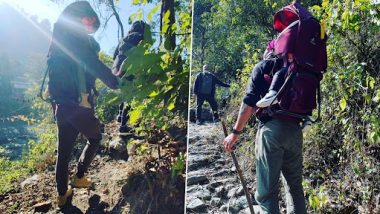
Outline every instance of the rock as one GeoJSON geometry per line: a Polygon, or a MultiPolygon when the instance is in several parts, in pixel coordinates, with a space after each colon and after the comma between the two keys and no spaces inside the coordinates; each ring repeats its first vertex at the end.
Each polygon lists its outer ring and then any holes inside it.
{"type": "Polygon", "coordinates": [[[237,191],[239,187],[237,187],[230,189],[228,192],[227,197],[230,198],[235,197],[233,196],[237,195],[237,191]]]}
{"type": "Polygon", "coordinates": [[[242,210],[239,211],[239,214],[250,214],[250,209],[248,208],[250,207],[246,208],[242,210]]]}
{"type": "Polygon", "coordinates": [[[229,170],[225,169],[222,169],[212,174],[211,176],[214,177],[225,176],[223,175],[229,174],[229,170]]]}
{"type": "Polygon", "coordinates": [[[228,191],[236,186],[237,185],[231,184],[227,184],[226,186],[225,184],[225,189],[228,191]]]}
{"type": "Polygon", "coordinates": [[[198,198],[201,199],[205,200],[209,200],[211,199],[211,195],[210,191],[206,189],[201,189],[203,190],[200,190],[194,193],[193,196],[198,198]]]}
{"type": "Polygon", "coordinates": [[[201,184],[207,183],[208,181],[207,177],[204,175],[193,175],[187,178],[187,185],[201,184]]]}
{"type": "Polygon", "coordinates": [[[189,204],[188,202],[187,209],[194,210],[194,211],[197,210],[199,211],[204,209],[206,208],[206,204],[201,200],[199,199],[196,199],[192,200],[189,204]]]}
{"type": "MultiPolygon", "coordinates": [[[[261,208],[257,205],[253,205],[254,214],[260,214],[261,210],[261,208]]],[[[251,214],[249,207],[246,208],[242,210],[240,210],[238,214],[251,214]]]]}
{"type": "Polygon", "coordinates": [[[236,194],[238,196],[242,196],[244,194],[244,190],[242,186],[240,186],[237,191],[236,194]]]}
{"type": "Polygon", "coordinates": [[[228,179],[217,180],[212,182],[207,186],[211,186],[209,187],[212,188],[210,187],[215,188],[222,185],[229,183],[235,182],[235,179],[231,178],[226,178],[228,179]]]}
{"type": "Polygon", "coordinates": [[[222,205],[219,209],[219,211],[226,212],[228,208],[228,205],[222,205]]]}
{"type": "Polygon", "coordinates": [[[210,164],[210,160],[208,156],[204,155],[199,155],[195,156],[191,156],[189,159],[188,171],[192,171],[209,165],[210,164]]]}
{"type": "Polygon", "coordinates": [[[195,186],[189,187],[188,185],[187,192],[189,193],[195,191],[199,189],[199,186],[195,186]]]}
{"type": "Polygon", "coordinates": [[[248,203],[246,198],[245,196],[241,196],[243,197],[239,197],[236,201],[235,199],[231,205],[232,208],[233,206],[233,209],[238,211],[242,209],[244,209],[248,207],[248,203]]]}
{"type": "Polygon", "coordinates": [[[33,208],[34,208],[34,212],[42,212],[46,213],[47,212],[51,209],[52,205],[52,203],[49,199],[49,201],[39,203],[34,205],[33,208]]]}
{"type": "Polygon", "coordinates": [[[123,139],[122,139],[119,137],[109,143],[109,149],[112,149],[117,151],[121,153],[125,151],[127,149],[126,144],[123,139]]]}
{"type": "Polygon", "coordinates": [[[219,186],[221,187],[217,187],[215,190],[216,196],[220,197],[224,197],[225,193],[225,187],[223,186],[219,186]]]}
{"type": "Polygon", "coordinates": [[[231,171],[232,172],[236,172],[236,167],[234,166],[230,169],[231,171]]]}
{"type": "Polygon", "coordinates": [[[221,202],[221,198],[216,197],[212,197],[214,198],[211,198],[210,203],[212,206],[219,206],[221,202]]]}
{"type": "Polygon", "coordinates": [[[20,186],[21,184],[21,188],[24,188],[29,186],[36,185],[38,182],[40,178],[40,176],[36,174],[36,175],[31,176],[33,177],[28,178],[22,182],[21,182],[20,186]]]}

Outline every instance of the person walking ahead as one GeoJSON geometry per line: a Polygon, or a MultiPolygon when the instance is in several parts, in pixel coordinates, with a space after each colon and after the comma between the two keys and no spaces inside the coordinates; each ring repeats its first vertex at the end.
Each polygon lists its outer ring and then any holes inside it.
{"type": "Polygon", "coordinates": [[[84,134],[88,140],[87,144],[80,157],[76,173],[72,178],[71,185],[78,188],[85,187],[89,187],[91,183],[84,175],[96,153],[102,137],[101,133],[100,123],[94,114],[94,108],[95,80],[98,78],[110,88],[115,89],[119,86],[117,77],[113,75],[110,69],[99,60],[98,53],[100,49],[99,45],[90,34],[94,33],[100,25],[98,17],[88,2],[84,1],[77,1],[67,6],[62,13],[54,25],[52,40],[48,55],[48,62],[49,81],[48,88],[51,100],[55,105],[55,112],[58,129],[58,155],[56,165],[56,178],[58,194],[57,203],[60,208],[64,207],[73,194],[72,188],[68,186],[69,174],[69,164],[71,153],[78,135],[80,133],[84,134]]]}
{"type": "Polygon", "coordinates": [[[197,124],[202,124],[202,120],[201,116],[202,112],[202,106],[205,100],[206,101],[210,104],[210,105],[212,109],[214,122],[220,121],[219,120],[218,109],[218,105],[215,99],[215,91],[216,85],[219,85],[225,87],[230,87],[230,85],[225,83],[224,83],[220,80],[213,74],[209,71],[209,69],[208,65],[204,65],[203,67],[203,71],[199,73],[196,77],[196,79],[194,85],[194,89],[193,91],[196,97],[197,106],[196,111],[197,124]]]}

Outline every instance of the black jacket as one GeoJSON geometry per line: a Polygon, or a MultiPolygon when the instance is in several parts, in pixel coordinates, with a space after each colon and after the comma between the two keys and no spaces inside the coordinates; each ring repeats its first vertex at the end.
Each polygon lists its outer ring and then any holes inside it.
{"type": "Polygon", "coordinates": [[[113,89],[118,88],[118,81],[109,68],[98,59],[99,45],[92,36],[88,35],[81,23],[81,19],[86,16],[95,17],[97,21],[94,26],[96,31],[99,26],[99,20],[96,14],[87,1],[79,1],[73,3],[66,7],[54,25],[52,40],[49,50],[48,57],[49,81],[49,90],[54,102],[58,103],[75,105],[80,102],[81,87],[74,80],[69,84],[67,80],[78,78],[79,69],[84,72],[85,83],[84,87],[87,93],[94,87],[97,77],[108,86],[113,89]]]}
{"type": "Polygon", "coordinates": [[[200,93],[200,88],[202,84],[202,78],[203,74],[211,75],[212,77],[212,87],[211,96],[213,96],[215,95],[215,91],[216,85],[219,85],[225,87],[230,87],[230,85],[222,82],[222,81],[218,79],[215,75],[210,72],[206,71],[204,71],[197,74],[196,79],[194,84],[193,93],[197,95],[203,95],[201,94],[200,93]]]}
{"type": "Polygon", "coordinates": [[[128,33],[119,43],[114,53],[113,57],[114,61],[112,69],[113,74],[120,77],[124,75],[124,71],[121,70],[121,66],[123,62],[128,58],[125,54],[128,50],[138,45],[144,38],[144,32],[146,23],[142,21],[137,21],[133,23],[131,28],[128,33]]]}

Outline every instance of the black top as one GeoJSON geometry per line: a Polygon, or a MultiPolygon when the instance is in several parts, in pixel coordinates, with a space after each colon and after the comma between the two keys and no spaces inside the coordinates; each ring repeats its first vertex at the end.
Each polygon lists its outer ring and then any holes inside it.
{"type": "MultiPolygon", "coordinates": [[[[252,107],[255,107],[257,102],[267,93],[271,83],[266,80],[265,79],[265,75],[271,75],[271,73],[276,71],[278,69],[274,68],[275,63],[275,60],[263,60],[261,61],[253,68],[246,91],[246,94],[243,100],[244,103],[252,107]]],[[[276,65],[280,68],[282,66],[276,65]]]]}
{"type": "MultiPolygon", "coordinates": [[[[76,78],[76,73],[73,73],[73,66],[84,71],[86,87],[87,91],[94,87],[96,78],[98,78],[108,86],[113,89],[118,88],[118,79],[112,74],[111,69],[107,67],[104,63],[99,60],[98,53],[100,49],[98,44],[93,37],[88,34],[82,26],[81,19],[86,16],[96,17],[95,30],[99,24],[98,18],[88,2],[82,1],[75,2],[66,7],[55,24],[52,37],[52,41],[49,49],[48,60],[49,69],[55,69],[54,73],[57,74],[62,73],[62,78],[64,74],[68,77],[76,78]]],[[[54,95],[54,100],[58,103],[66,104],[67,103],[78,103],[78,99],[74,93],[70,95],[62,91],[56,91],[57,93],[50,95],[54,95]]],[[[57,78],[56,77],[54,82],[49,81],[49,91],[51,86],[57,85],[63,85],[66,83],[59,83],[66,80],[57,78]]],[[[66,85],[71,88],[76,86],[73,85],[66,85]]]]}
{"type": "Polygon", "coordinates": [[[196,79],[195,81],[193,90],[194,94],[199,95],[200,95],[200,90],[202,79],[202,73],[204,74],[211,75],[212,77],[212,87],[211,96],[213,96],[215,95],[215,91],[216,85],[219,85],[223,87],[230,87],[230,85],[226,83],[224,83],[220,80],[213,74],[212,73],[207,71],[204,71],[197,74],[196,79]]]}

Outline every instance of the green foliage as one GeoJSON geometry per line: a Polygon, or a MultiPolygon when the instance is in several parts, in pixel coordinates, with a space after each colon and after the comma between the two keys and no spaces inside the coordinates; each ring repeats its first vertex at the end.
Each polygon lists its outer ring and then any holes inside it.
{"type": "Polygon", "coordinates": [[[19,181],[20,178],[25,176],[30,173],[37,172],[41,172],[45,170],[48,166],[54,165],[55,161],[55,154],[57,138],[55,137],[57,136],[55,124],[45,125],[39,126],[40,133],[38,142],[34,141],[30,141],[28,144],[28,148],[25,152],[25,154],[21,160],[12,161],[5,157],[0,157],[0,195],[11,190],[15,187],[14,182],[19,181]]]}
{"type": "MultiPolygon", "coordinates": [[[[160,129],[166,129],[170,124],[173,119],[179,115],[185,120],[187,113],[188,85],[189,68],[188,55],[190,40],[190,35],[181,35],[190,32],[191,24],[191,20],[189,10],[190,5],[187,3],[180,3],[177,7],[176,19],[178,23],[173,23],[169,20],[170,12],[165,12],[163,18],[161,36],[165,36],[170,29],[181,36],[176,36],[179,40],[177,46],[173,49],[165,43],[163,46],[158,47],[155,41],[156,37],[153,37],[150,28],[145,29],[144,39],[138,46],[131,49],[125,53],[128,57],[122,68],[125,72],[121,85],[121,93],[115,93],[107,97],[108,104],[117,104],[121,102],[127,102],[131,105],[130,120],[131,125],[139,126],[138,129],[147,132],[151,131],[154,127],[160,129]],[[133,75],[133,80],[129,81],[127,77],[133,75]],[[181,27],[177,27],[180,22],[181,27]]],[[[161,3],[158,3],[148,14],[149,21],[154,25],[155,21],[150,19],[157,13],[161,3]]],[[[141,19],[145,16],[135,14],[130,17],[131,21],[141,19]]],[[[135,1],[132,3],[145,5],[147,1],[135,1]]]]}
{"type": "Polygon", "coordinates": [[[172,166],[171,170],[171,174],[172,178],[174,178],[180,174],[184,173],[184,172],[186,168],[186,155],[185,155],[182,153],[180,153],[178,157],[177,156],[172,166]]]}
{"type": "MultiPolygon", "coordinates": [[[[116,116],[118,112],[118,106],[116,105],[109,105],[108,101],[116,96],[117,92],[106,87],[101,81],[97,80],[96,82],[96,86],[98,93],[99,91],[99,95],[96,99],[96,104],[95,111],[97,116],[100,120],[102,123],[106,123],[112,121],[116,116]]],[[[113,63],[113,60],[111,56],[103,52],[99,52],[99,59],[108,66],[111,67],[113,63]]]]}

